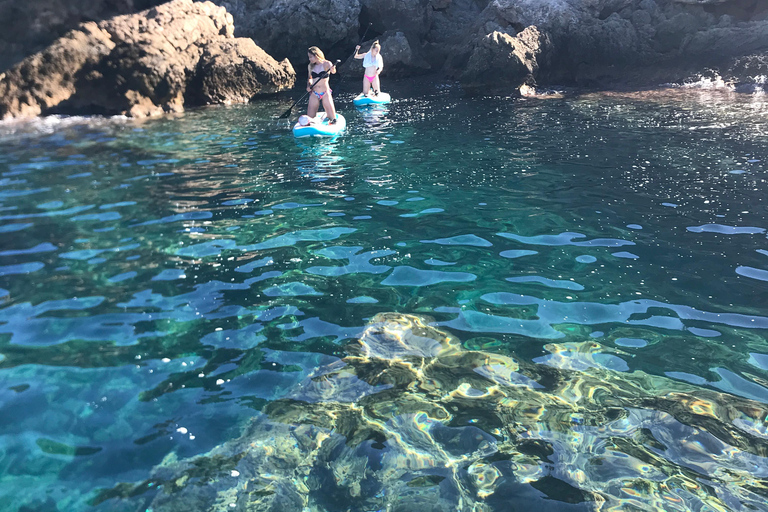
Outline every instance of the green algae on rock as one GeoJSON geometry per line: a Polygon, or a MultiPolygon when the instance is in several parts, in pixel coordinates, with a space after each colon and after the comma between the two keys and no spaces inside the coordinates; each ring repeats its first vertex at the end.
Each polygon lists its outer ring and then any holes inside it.
{"type": "Polygon", "coordinates": [[[508,510],[510,497],[533,492],[599,510],[667,510],[671,502],[679,510],[727,510],[732,500],[759,508],[768,489],[764,424],[768,409],[762,404],[637,371],[629,373],[610,369],[606,357],[616,352],[593,341],[546,345],[548,354],[532,365],[499,354],[461,349],[455,337],[433,326],[430,318],[396,313],[381,313],[374,316],[345,358],[314,372],[289,397],[269,403],[240,436],[199,457],[186,460],[169,459],[155,469],[148,480],[133,487],[124,485],[101,494],[122,507],[136,501],[130,496],[153,488],[150,509],[156,512],[211,510],[215,511],[450,510],[473,511],[508,510]]]}

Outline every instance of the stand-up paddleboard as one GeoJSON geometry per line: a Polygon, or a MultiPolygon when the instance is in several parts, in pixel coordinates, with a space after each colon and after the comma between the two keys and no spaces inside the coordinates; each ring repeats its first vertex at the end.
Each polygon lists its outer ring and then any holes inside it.
{"type": "Polygon", "coordinates": [[[353,104],[357,106],[378,105],[390,103],[391,99],[390,94],[381,92],[377,95],[365,95],[361,93],[353,99],[353,104]]]}
{"type": "Polygon", "coordinates": [[[334,137],[342,133],[346,127],[346,121],[342,114],[337,113],[336,116],[337,121],[336,124],[329,124],[326,114],[326,112],[318,113],[313,122],[306,126],[296,123],[293,128],[293,133],[296,138],[312,136],[325,137],[334,137]]]}

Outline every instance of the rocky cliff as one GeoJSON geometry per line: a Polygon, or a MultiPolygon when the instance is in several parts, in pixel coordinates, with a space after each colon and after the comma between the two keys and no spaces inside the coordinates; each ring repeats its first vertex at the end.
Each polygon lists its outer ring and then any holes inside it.
{"type": "MultiPolygon", "coordinates": [[[[381,39],[387,76],[404,76],[435,72],[459,80],[467,91],[514,93],[521,84],[601,85],[614,84],[646,86],[681,80],[700,71],[716,73],[747,90],[764,89],[768,52],[768,0],[304,0],[213,0],[232,14],[235,36],[252,39],[261,49],[278,59],[289,58],[295,68],[304,70],[307,46],[319,45],[330,59],[347,59],[366,29],[366,40],[381,39]]],[[[157,0],[95,0],[91,3],[59,0],[31,0],[14,6],[15,51],[30,51],[48,26],[59,30],[67,24],[50,20],[73,20],[126,11],[157,0]]],[[[88,52],[79,54],[77,67],[109,76],[118,61],[106,59],[106,69],[94,69],[93,60],[107,52],[123,58],[129,52],[124,40],[115,39],[109,20],[67,34],[39,55],[27,74],[71,53],[63,43],[88,47],[88,52]]],[[[195,70],[224,65],[225,55],[234,52],[234,61],[244,62],[242,53],[257,52],[253,47],[239,39],[228,38],[199,51],[179,68],[177,83],[185,83],[184,102],[230,101],[228,94],[211,93],[210,79],[202,80],[195,70]]],[[[159,83],[149,83],[143,88],[162,92],[160,103],[172,110],[180,103],[177,86],[168,85],[168,94],[159,83]]],[[[145,67],[141,58],[135,58],[130,80],[142,83],[145,67]]],[[[228,85],[240,89],[231,97],[244,98],[252,86],[228,85]]],[[[0,14],[7,13],[11,0],[0,0],[0,14]]],[[[7,47],[13,35],[0,36],[0,49],[7,47]]]]}
{"type": "Polygon", "coordinates": [[[297,5],[287,0],[215,0],[234,14],[237,35],[251,37],[270,54],[291,59],[295,66],[304,66],[306,46],[318,45],[334,58],[346,58],[364,29],[369,26],[368,40],[378,37],[384,42],[383,57],[394,57],[395,67],[387,66],[387,73],[408,75],[434,71],[460,79],[466,89],[511,91],[525,81],[581,85],[615,82],[645,85],[676,80],[703,68],[718,68],[735,80],[759,79],[759,64],[744,64],[764,62],[768,47],[768,1],[758,0],[310,0],[297,5]]]}
{"type": "Polygon", "coordinates": [[[84,22],[93,21],[97,22],[119,15],[135,13],[163,3],[168,0],[23,0],[0,0],[0,18],[3,22],[0,34],[0,72],[19,62],[28,55],[43,50],[57,39],[84,22]]]}
{"type": "Polygon", "coordinates": [[[54,113],[121,114],[141,117],[182,110],[185,106],[247,101],[257,94],[272,93],[294,86],[295,74],[288,60],[277,62],[248,38],[234,38],[233,18],[225,9],[210,2],[194,2],[190,0],[175,0],[132,15],[119,16],[100,22],[86,22],[57,39],[43,51],[34,54],[0,75],[0,118],[25,117],[54,113]]]}

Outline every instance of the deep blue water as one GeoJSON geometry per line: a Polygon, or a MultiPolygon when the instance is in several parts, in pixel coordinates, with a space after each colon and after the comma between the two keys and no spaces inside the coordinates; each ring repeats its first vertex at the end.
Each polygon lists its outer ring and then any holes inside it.
{"type": "MultiPolygon", "coordinates": [[[[54,119],[0,125],[0,510],[247,510],[244,496],[213,507],[172,501],[188,491],[159,482],[156,467],[205,453],[240,436],[242,429],[290,396],[316,411],[328,407],[296,396],[313,370],[340,363],[376,313],[414,314],[457,340],[463,351],[512,357],[520,366],[513,379],[489,378],[507,399],[478,399],[453,404],[448,386],[468,385],[457,369],[427,393],[424,382],[408,389],[424,408],[388,409],[384,430],[363,443],[345,435],[348,450],[379,450],[364,457],[373,472],[360,489],[335,474],[336,490],[307,484],[305,510],[425,510],[419,499],[464,511],[476,502],[490,510],[593,510],[605,501],[604,510],[768,510],[768,307],[768,213],[765,202],[768,99],[716,91],[685,90],[581,95],[546,99],[466,98],[451,84],[394,84],[389,107],[355,111],[350,90],[335,99],[348,121],[347,134],[335,140],[294,140],[287,123],[272,119],[287,108],[286,97],[246,106],[207,108],[157,120],[54,119]],[[419,466],[425,460],[441,461],[445,452],[457,457],[450,477],[419,466]],[[492,457],[454,439],[470,434],[494,446],[492,457]],[[430,443],[387,439],[388,433],[411,432],[411,420],[430,443]],[[545,413],[572,404],[567,420],[545,413]],[[451,412],[450,421],[431,415],[433,405],[451,412]],[[409,490],[398,506],[392,481],[409,490]],[[602,382],[615,402],[598,397],[602,382]]],[[[213,464],[217,485],[247,488],[247,468],[213,464]]],[[[271,440],[279,453],[282,434],[254,430],[251,441],[271,440]]],[[[308,462],[310,480],[324,481],[323,473],[308,462]]],[[[339,462],[351,454],[337,451],[323,456],[339,462]]],[[[400,404],[392,392],[378,401],[400,404]]]]}

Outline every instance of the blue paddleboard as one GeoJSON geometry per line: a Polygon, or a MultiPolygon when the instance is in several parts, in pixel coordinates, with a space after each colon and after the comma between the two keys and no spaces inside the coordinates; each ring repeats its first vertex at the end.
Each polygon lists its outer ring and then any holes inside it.
{"type": "Polygon", "coordinates": [[[381,92],[377,95],[365,95],[361,93],[353,99],[353,103],[355,106],[378,105],[390,103],[391,99],[390,94],[381,92]]]}
{"type": "Polygon", "coordinates": [[[321,112],[315,117],[315,121],[306,126],[302,126],[297,122],[293,128],[293,133],[296,138],[312,136],[325,137],[333,137],[342,133],[346,127],[346,120],[341,114],[337,113],[336,116],[337,121],[334,125],[329,124],[325,112],[321,112]]]}

